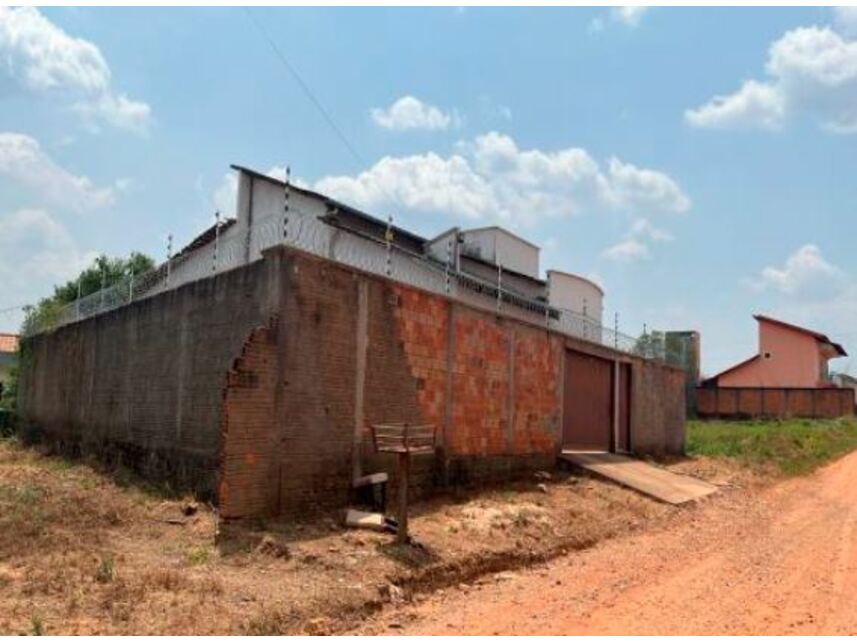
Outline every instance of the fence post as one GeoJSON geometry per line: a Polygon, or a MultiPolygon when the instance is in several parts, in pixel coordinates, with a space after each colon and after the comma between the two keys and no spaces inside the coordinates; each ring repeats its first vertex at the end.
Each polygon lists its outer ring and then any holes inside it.
{"type": "Polygon", "coordinates": [[[389,216],[385,233],[386,257],[385,272],[388,277],[391,276],[392,270],[391,258],[393,234],[392,227],[392,216],[389,216]]]}
{"type": "Polygon", "coordinates": [[[215,234],[213,250],[213,256],[212,273],[216,273],[217,268],[219,245],[220,216],[220,211],[216,211],[215,216],[215,234]]]}
{"type": "Polygon", "coordinates": [[[80,319],[80,304],[82,285],[81,281],[82,277],[82,273],[78,279],[77,289],[76,310],[76,317],[79,322],[80,319]]]}
{"type": "Polygon", "coordinates": [[[584,296],[583,301],[583,306],[582,310],[583,314],[583,335],[584,339],[589,339],[589,334],[588,311],[588,300],[584,296]]]}
{"type": "Polygon", "coordinates": [[[104,307],[104,299],[106,284],[106,270],[104,265],[102,265],[101,282],[101,287],[99,301],[99,312],[102,312],[104,307]]]}
{"type": "Polygon", "coordinates": [[[619,322],[619,316],[618,312],[614,312],[614,349],[618,350],[618,338],[619,330],[618,332],[619,322]]]}
{"type": "Polygon", "coordinates": [[[168,289],[169,286],[171,273],[172,243],[173,238],[172,234],[168,234],[167,253],[166,279],[165,285],[168,289]]]}
{"type": "Polygon", "coordinates": [[[502,302],[502,266],[498,259],[497,278],[497,298],[496,305],[498,314],[501,310],[502,302]]]}
{"type": "Polygon", "coordinates": [[[285,172],[285,182],[284,193],[285,199],[283,225],[283,239],[286,240],[288,236],[287,229],[289,221],[290,209],[290,166],[287,165],[285,172]]]}
{"type": "Polygon", "coordinates": [[[447,254],[445,270],[445,291],[448,296],[450,293],[450,274],[451,270],[452,250],[452,239],[449,239],[447,243],[447,254]]]}
{"type": "Polygon", "coordinates": [[[548,274],[546,279],[545,296],[545,324],[546,328],[550,328],[550,274],[548,274]]]}

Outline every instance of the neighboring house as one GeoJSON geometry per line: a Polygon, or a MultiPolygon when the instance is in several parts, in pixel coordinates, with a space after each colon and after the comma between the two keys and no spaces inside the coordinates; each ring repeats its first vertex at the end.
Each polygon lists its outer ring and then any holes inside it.
{"type": "Polygon", "coordinates": [[[17,334],[4,333],[0,333],[0,395],[2,395],[3,390],[8,384],[12,368],[16,363],[19,338],[17,334]]]}
{"type": "Polygon", "coordinates": [[[835,386],[829,375],[828,360],[848,355],[842,346],[832,341],[825,334],[761,315],[754,315],[758,323],[759,341],[759,350],[757,354],[737,364],[706,380],[702,385],[723,387],[806,388],[819,388],[835,386]]]}
{"type": "Polygon", "coordinates": [[[776,416],[833,417],[853,413],[853,395],[841,389],[831,377],[828,365],[829,360],[848,355],[843,347],[822,333],[762,315],[755,315],[759,334],[759,349],[757,354],[703,381],[697,392],[698,411],[700,415],[733,416],[776,416]]]}

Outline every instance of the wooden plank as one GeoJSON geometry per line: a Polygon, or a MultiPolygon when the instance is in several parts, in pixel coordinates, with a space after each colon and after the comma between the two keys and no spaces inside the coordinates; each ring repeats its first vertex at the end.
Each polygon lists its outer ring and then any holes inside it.
{"type": "Polygon", "coordinates": [[[666,469],[628,457],[611,453],[564,452],[560,456],[564,460],[644,494],[670,504],[681,504],[704,497],[717,491],[718,487],[700,479],[685,475],[677,474],[666,469]]]}

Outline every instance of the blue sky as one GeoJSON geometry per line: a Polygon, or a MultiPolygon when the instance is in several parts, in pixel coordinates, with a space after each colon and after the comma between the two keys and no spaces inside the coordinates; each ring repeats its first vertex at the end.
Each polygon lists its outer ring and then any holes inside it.
{"type": "MultiPolygon", "coordinates": [[[[73,274],[98,251],[116,255],[139,249],[163,260],[168,232],[180,247],[211,221],[215,208],[229,208],[231,162],[277,173],[286,163],[302,182],[430,236],[452,225],[504,224],[542,246],[542,265],[594,276],[606,287],[606,317],[618,310],[623,331],[638,335],[642,327],[696,329],[702,334],[704,372],[712,373],[755,352],[756,330],[751,315],[759,311],[817,328],[857,352],[857,254],[853,251],[857,228],[857,14],[852,10],[810,9],[290,9],[258,8],[251,13],[301,75],[359,154],[350,154],[289,74],[244,9],[68,9],[0,9],[0,284],[0,310],[33,301],[73,274]]],[[[16,328],[20,313],[0,313],[0,331],[16,328]]],[[[848,357],[833,365],[853,372],[848,357]]]]}

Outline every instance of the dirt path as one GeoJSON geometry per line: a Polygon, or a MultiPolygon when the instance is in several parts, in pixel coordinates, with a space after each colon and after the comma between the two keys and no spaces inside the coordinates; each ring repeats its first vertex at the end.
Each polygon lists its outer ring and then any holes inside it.
{"type": "Polygon", "coordinates": [[[449,591],[413,606],[386,613],[365,628],[366,632],[420,634],[857,634],[857,451],[808,478],[790,480],[758,494],[736,492],[706,504],[664,528],[608,542],[583,553],[568,556],[545,567],[516,575],[502,575],[486,584],[449,591]]]}

